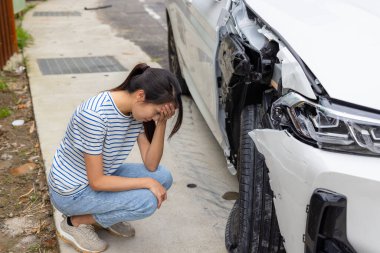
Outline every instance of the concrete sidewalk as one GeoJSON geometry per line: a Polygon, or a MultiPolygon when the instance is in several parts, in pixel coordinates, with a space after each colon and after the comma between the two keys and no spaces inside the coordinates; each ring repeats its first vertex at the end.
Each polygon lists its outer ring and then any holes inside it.
{"type": "MultiPolygon", "coordinates": [[[[139,47],[127,40],[117,37],[113,30],[97,18],[96,11],[85,11],[84,7],[97,6],[101,1],[87,0],[50,0],[40,4],[26,15],[22,25],[34,38],[34,44],[24,51],[28,61],[28,71],[39,138],[46,169],[49,170],[54,153],[63,136],[70,117],[77,105],[100,91],[113,88],[123,81],[132,67],[139,62],[145,62],[154,67],[159,67],[139,47]],[[57,74],[43,75],[38,61],[54,58],[95,57],[112,56],[128,71],[72,74],[57,74]],[[36,12],[76,12],[69,16],[36,16],[36,12]]],[[[165,153],[162,163],[171,169],[175,180],[172,188],[169,192],[169,198],[153,216],[145,220],[132,222],[136,229],[136,236],[130,240],[112,236],[104,231],[100,232],[100,237],[106,240],[110,245],[107,252],[225,252],[223,235],[226,219],[233,202],[222,200],[221,195],[227,191],[237,191],[236,179],[227,173],[223,156],[192,100],[184,97],[185,115],[184,125],[179,134],[182,138],[173,137],[173,142],[165,144],[165,153]],[[195,158],[190,165],[181,159],[188,156],[186,149],[191,152],[191,145],[195,149],[194,156],[198,155],[202,158],[195,158]],[[185,184],[195,182],[200,186],[197,191],[187,188],[185,184]],[[194,133],[198,132],[200,136],[185,136],[185,131],[194,133]],[[207,146],[196,147],[196,140],[203,141],[207,146]],[[207,170],[211,163],[217,170],[207,170]]],[[[127,161],[142,162],[136,146],[127,161]]],[[[60,248],[63,253],[75,252],[75,250],[61,241],[60,248]]],[[[61,214],[55,210],[56,225],[61,221],[61,214]]]]}

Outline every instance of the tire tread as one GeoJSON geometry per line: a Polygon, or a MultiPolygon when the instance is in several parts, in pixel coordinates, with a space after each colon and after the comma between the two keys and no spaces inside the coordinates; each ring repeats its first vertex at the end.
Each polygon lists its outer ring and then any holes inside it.
{"type": "Polygon", "coordinates": [[[265,164],[264,156],[258,152],[252,139],[247,133],[253,129],[261,128],[259,116],[259,107],[254,105],[250,105],[245,107],[241,115],[240,133],[240,144],[238,164],[239,172],[239,198],[236,202],[232,210],[226,226],[226,247],[227,245],[227,236],[230,241],[230,246],[233,238],[229,230],[232,226],[233,216],[237,214],[245,219],[239,219],[238,242],[234,247],[227,248],[229,252],[250,253],[285,253],[281,235],[279,229],[273,201],[273,193],[270,187],[269,180],[268,170],[265,164]]]}

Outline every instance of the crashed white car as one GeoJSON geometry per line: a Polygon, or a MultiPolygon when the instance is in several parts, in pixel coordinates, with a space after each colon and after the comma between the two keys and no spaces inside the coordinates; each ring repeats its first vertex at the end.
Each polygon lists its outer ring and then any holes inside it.
{"type": "Polygon", "coordinates": [[[239,198],[232,209],[226,228],[226,247],[229,252],[348,253],[356,252],[371,253],[380,253],[380,83],[376,75],[380,66],[380,2],[373,0],[323,0],[319,1],[311,0],[166,0],[170,67],[179,79],[184,91],[191,94],[213,133],[223,149],[230,171],[239,175],[239,198]]]}

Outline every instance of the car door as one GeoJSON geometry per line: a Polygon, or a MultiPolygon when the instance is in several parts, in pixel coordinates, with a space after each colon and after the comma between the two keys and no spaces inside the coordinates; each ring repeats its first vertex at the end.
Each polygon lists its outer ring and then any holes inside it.
{"type": "Polygon", "coordinates": [[[219,41],[218,36],[218,20],[226,14],[227,7],[231,0],[223,0],[219,1],[213,0],[167,0],[166,4],[172,27],[182,74],[185,80],[194,100],[218,142],[225,148],[225,135],[221,129],[218,120],[219,109],[217,84],[215,72],[215,57],[219,41]]]}
{"type": "Polygon", "coordinates": [[[179,62],[180,62],[181,72],[186,76],[188,65],[187,67],[187,63],[191,60],[191,56],[188,50],[188,47],[186,37],[190,37],[186,34],[190,25],[191,25],[188,17],[191,15],[188,6],[188,0],[166,0],[166,5],[174,38],[177,53],[179,62]]]}
{"type": "Polygon", "coordinates": [[[186,0],[188,9],[190,13],[186,20],[191,24],[187,28],[186,36],[187,48],[188,52],[191,56],[187,64],[189,77],[194,87],[191,91],[194,99],[218,141],[223,140],[218,121],[219,107],[218,89],[216,77],[216,60],[216,51],[219,43],[218,28],[218,21],[227,8],[228,0],[186,0]]]}

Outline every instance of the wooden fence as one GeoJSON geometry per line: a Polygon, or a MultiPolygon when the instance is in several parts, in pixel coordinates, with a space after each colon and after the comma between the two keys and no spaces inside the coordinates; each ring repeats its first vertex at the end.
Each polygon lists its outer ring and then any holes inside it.
{"type": "Polygon", "coordinates": [[[13,0],[0,0],[0,71],[4,67],[6,63],[9,59],[17,50],[17,38],[16,34],[15,21],[13,9],[13,0]]]}

